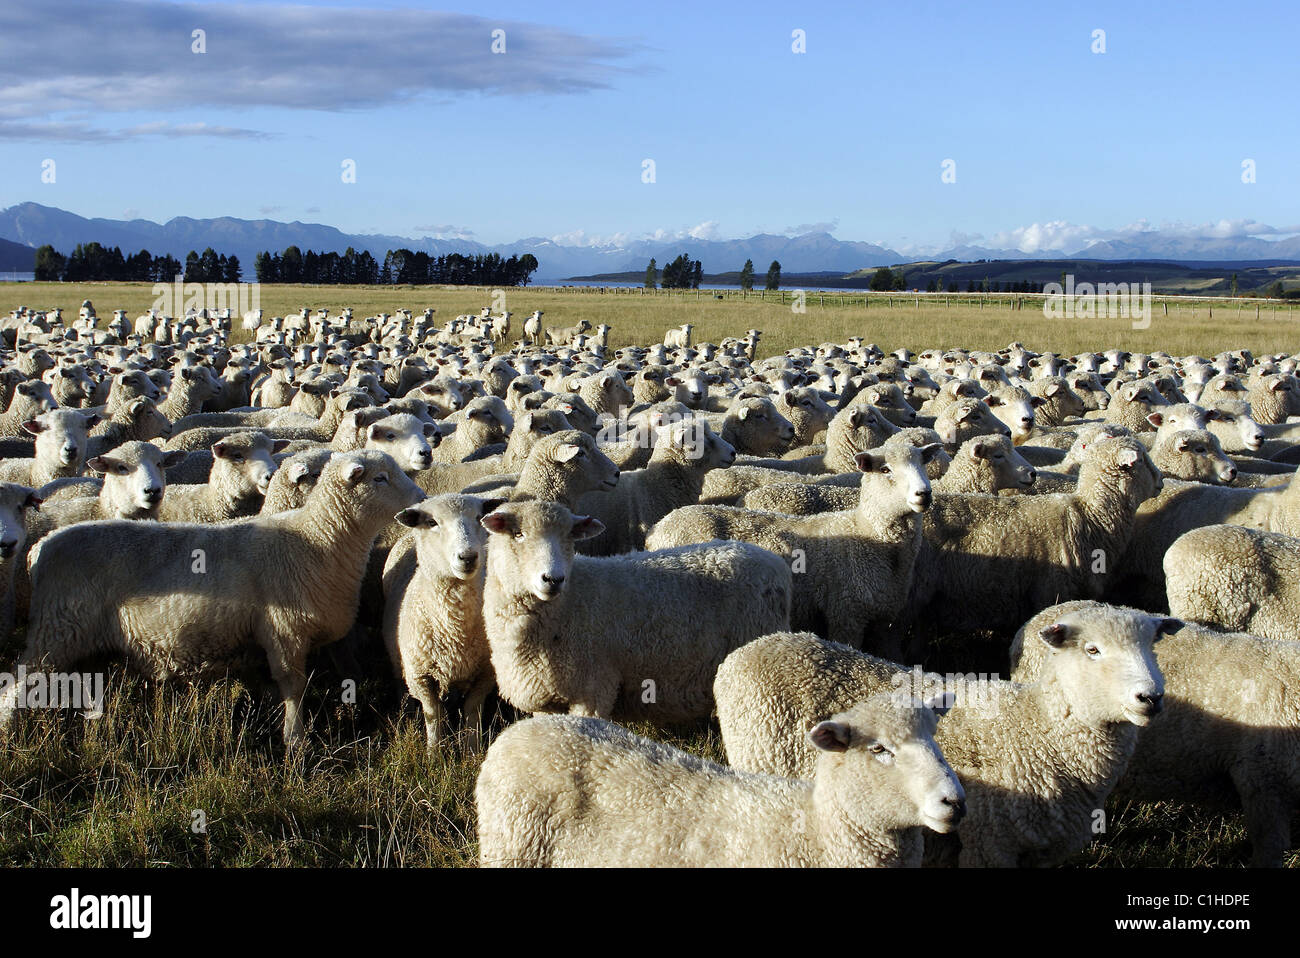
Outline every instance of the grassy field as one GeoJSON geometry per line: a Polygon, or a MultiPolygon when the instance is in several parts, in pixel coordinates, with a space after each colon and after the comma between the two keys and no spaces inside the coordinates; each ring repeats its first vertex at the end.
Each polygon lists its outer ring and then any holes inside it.
{"type": "MultiPolygon", "coordinates": [[[[1300,312],[1294,304],[1263,302],[1256,320],[1256,302],[1171,297],[1154,300],[1150,328],[1136,331],[1128,318],[1062,319],[1044,317],[1041,297],[1006,294],[870,294],[835,291],[805,293],[803,314],[792,311],[794,291],[715,294],[711,291],[657,291],[541,287],[504,289],[504,303],[518,325],[533,309],[543,309],[546,325],[571,325],[584,318],[592,324],[609,323],[613,345],[661,341],[665,329],[691,321],[696,327],[696,340],[717,342],[725,336],[741,336],[751,327],[764,331],[759,354],[770,355],[792,347],[861,336],[890,350],[961,347],[995,350],[1017,340],[1034,349],[1068,354],[1113,347],[1146,352],[1162,349],[1175,354],[1213,354],[1227,348],[1249,348],[1257,353],[1300,350],[1300,312]]],[[[291,313],[301,306],[328,307],[335,313],[349,304],[358,316],[434,306],[440,320],[492,304],[493,290],[473,287],[266,286],[259,288],[260,304],[267,316],[291,313]]],[[[63,308],[65,317],[74,317],[82,300],[91,299],[105,323],[115,307],[127,309],[132,319],[154,303],[156,296],[149,284],[99,283],[0,283],[0,307],[63,308]]]]}
{"type": "MultiPolygon", "coordinates": [[[[313,742],[300,758],[287,762],[279,738],[281,711],[273,691],[254,680],[229,679],[198,688],[144,682],[108,667],[106,715],[96,721],[65,713],[26,714],[0,749],[0,866],[455,866],[475,862],[473,785],[481,757],[452,745],[434,759],[424,757],[422,721],[388,676],[379,641],[372,633],[355,703],[343,704],[342,675],[325,655],[315,658],[307,702],[313,742]]],[[[1031,299],[1022,310],[1008,309],[1007,298],[951,296],[918,308],[912,296],[874,297],[864,307],[862,294],[809,295],[805,315],[769,298],[683,294],[507,289],[507,306],[519,318],[539,307],[558,325],[582,319],[613,326],[615,343],[650,342],[677,323],[695,322],[701,340],[741,334],[751,326],[764,330],[764,352],[859,335],[887,347],[999,347],[1017,339],[1033,347],[1067,353],[1113,346],[1211,354],[1228,347],[1291,352],[1297,350],[1293,315],[1232,308],[1219,303],[1172,300],[1167,318],[1158,303],[1150,330],[1134,331],[1126,320],[1049,321],[1031,299]]],[[[1071,864],[1083,866],[1240,866],[1249,855],[1241,817],[1169,804],[1133,804],[1114,799],[1108,809],[1108,830],[1071,864]]],[[[434,305],[442,318],[486,306],[491,291],[435,288],[265,287],[261,305],[270,315],[305,306],[353,306],[358,315],[434,305]]],[[[87,297],[106,318],[116,306],[135,316],[154,301],[148,284],[0,284],[6,306],[63,307],[67,316],[87,297]]],[[[722,759],[717,727],[703,724],[671,733],[637,729],[715,759],[722,759]]],[[[16,660],[22,636],[0,643],[0,669],[16,660]]]]}

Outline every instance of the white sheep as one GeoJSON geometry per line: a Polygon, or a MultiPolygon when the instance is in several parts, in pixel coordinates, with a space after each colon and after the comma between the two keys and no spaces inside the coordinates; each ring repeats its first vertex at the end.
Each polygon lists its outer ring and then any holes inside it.
{"type": "Polygon", "coordinates": [[[476,738],[482,722],[484,704],[495,683],[483,620],[484,557],[487,535],[479,520],[502,502],[453,494],[430,498],[397,514],[397,521],[413,531],[398,542],[390,552],[383,570],[384,613],[383,636],[393,668],[411,695],[422,705],[428,746],[432,750],[440,740],[445,713],[444,700],[457,693],[462,693],[467,731],[476,738]]]}
{"type": "MultiPolygon", "coordinates": [[[[64,671],[91,654],[106,652],[124,655],[133,666],[157,677],[219,675],[252,653],[264,655],[285,704],[284,739],[293,746],[305,738],[301,710],[308,653],[345,635],[355,618],[361,581],[372,540],[394,514],[424,497],[388,455],[368,450],[334,456],[303,508],[228,524],[152,523],[109,521],[79,523],[53,533],[38,545],[31,556],[32,614],[22,661],[30,671],[64,671]]],[[[12,722],[15,700],[12,693],[0,702],[0,729],[12,722]]]]}
{"type": "Polygon", "coordinates": [[[484,606],[487,633],[501,696],[523,711],[566,711],[574,714],[645,719],[662,725],[706,717],[712,710],[712,679],[717,665],[734,648],[760,634],[788,627],[792,573],[782,559],[750,544],[730,542],[612,557],[574,556],[574,541],[600,534],[602,524],[553,502],[508,502],[481,520],[490,533],[484,606]]]}
{"type": "Polygon", "coordinates": [[[597,719],[555,715],[530,719],[506,729],[487,753],[476,786],[480,863],[492,866],[722,866],[793,867],[826,866],[919,866],[922,852],[922,829],[949,832],[963,816],[965,795],[933,740],[939,707],[906,706],[884,697],[855,705],[808,730],[808,738],[820,756],[812,782],[749,774],[710,762],[597,719]]]}
{"type": "MultiPolygon", "coordinates": [[[[730,507],[697,505],[680,508],[658,523],[647,538],[647,548],[659,549],[718,539],[736,539],[756,543],[784,558],[796,570],[791,618],[797,629],[823,629],[828,638],[858,647],[879,628],[893,621],[904,606],[911,583],[914,562],[921,543],[921,516],[930,505],[932,494],[924,463],[941,449],[936,445],[927,447],[895,446],[857,454],[856,463],[863,473],[857,506],[853,510],[803,517],[749,511],[730,507]]],[[[886,655],[902,651],[888,645],[886,655]]]]}

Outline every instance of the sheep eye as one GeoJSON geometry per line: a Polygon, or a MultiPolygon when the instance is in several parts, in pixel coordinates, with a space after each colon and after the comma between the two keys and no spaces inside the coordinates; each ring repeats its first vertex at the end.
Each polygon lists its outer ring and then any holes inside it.
{"type": "Polygon", "coordinates": [[[124,466],[117,466],[117,474],[122,475],[127,475],[130,471],[124,466]]]}
{"type": "Polygon", "coordinates": [[[518,531],[513,534],[513,539],[517,541],[524,539],[524,534],[522,531],[518,531]]]}
{"type": "Polygon", "coordinates": [[[388,476],[384,473],[380,473],[374,477],[373,481],[377,484],[383,484],[388,482],[388,476]]]}
{"type": "Polygon", "coordinates": [[[891,473],[891,468],[887,465],[881,467],[881,473],[886,475],[891,473]]]}
{"type": "Polygon", "coordinates": [[[391,432],[387,434],[387,439],[390,441],[394,441],[396,437],[395,434],[391,432]]]}
{"type": "Polygon", "coordinates": [[[1100,649],[1094,644],[1085,645],[1085,653],[1089,656],[1095,658],[1101,655],[1100,649]]]}

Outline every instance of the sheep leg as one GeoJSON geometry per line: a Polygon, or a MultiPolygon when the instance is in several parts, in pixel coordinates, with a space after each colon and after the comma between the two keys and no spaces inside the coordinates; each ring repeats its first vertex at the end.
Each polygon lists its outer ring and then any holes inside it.
{"type": "Polygon", "coordinates": [[[283,736],[286,745],[292,749],[304,744],[306,738],[302,713],[302,701],[306,686],[305,654],[292,654],[290,648],[293,643],[291,639],[276,637],[265,645],[271,674],[279,689],[284,706],[283,736]]]}
{"type": "Polygon", "coordinates": [[[1292,803],[1288,801],[1285,793],[1272,783],[1255,781],[1248,771],[1233,776],[1246,818],[1247,833],[1252,846],[1251,867],[1282,867],[1284,852],[1290,847],[1290,818],[1292,803]]]}
{"type": "Polygon", "coordinates": [[[495,686],[495,674],[490,672],[474,684],[466,698],[464,706],[464,715],[467,747],[473,751],[478,751],[481,746],[481,739],[486,699],[495,686]]]}
{"type": "Polygon", "coordinates": [[[431,753],[435,751],[441,737],[442,726],[446,716],[446,711],[443,705],[436,682],[430,676],[419,676],[408,682],[408,692],[421,703],[425,725],[427,750],[431,753]]]}

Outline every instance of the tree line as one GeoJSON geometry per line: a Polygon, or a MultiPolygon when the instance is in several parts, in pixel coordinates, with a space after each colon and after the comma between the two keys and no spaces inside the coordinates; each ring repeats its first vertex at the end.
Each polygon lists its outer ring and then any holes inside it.
{"type": "MultiPolygon", "coordinates": [[[[145,250],[126,256],[119,247],[108,248],[96,242],[77,245],[66,257],[49,244],[39,247],[35,255],[34,278],[38,281],[54,281],[77,282],[85,281],[158,282],[172,282],[182,271],[182,263],[170,255],[154,256],[145,250]]],[[[241,267],[236,257],[219,257],[210,249],[204,253],[214,256],[213,267],[222,274],[216,281],[237,281],[241,267]],[[223,276],[232,274],[235,279],[225,280],[223,276]]],[[[187,259],[194,258],[196,264],[202,258],[192,250],[187,259]]]]}
{"type": "MultiPolygon", "coordinates": [[[[644,283],[645,288],[684,289],[698,289],[703,278],[702,261],[693,260],[686,254],[681,254],[660,271],[655,258],[651,258],[646,270],[644,283]]],[[[739,284],[743,290],[753,290],[755,270],[752,259],[747,259],[741,271],[739,284]]],[[[781,265],[775,260],[770,264],[766,277],[766,290],[776,290],[780,287],[781,265]]]]}
{"type": "Polygon", "coordinates": [[[526,286],[539,263],[532,254],[514,255],[504,259],[499,253],[468,255],[456,253],[434,256],[426,252],[404,249],[388,250],[381,263],[367,251],[357,251],[350,247],[344,253],[305,251],[291,245],[281,253],[261,252],[255,259],[255,272],[260,283],[357,284],[372,285],[376,284],[526,286]]]}

